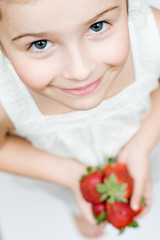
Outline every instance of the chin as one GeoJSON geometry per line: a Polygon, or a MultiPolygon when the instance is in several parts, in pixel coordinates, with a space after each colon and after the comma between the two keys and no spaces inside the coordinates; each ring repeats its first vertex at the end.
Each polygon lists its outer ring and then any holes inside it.
{"type": "Polygon", "coordinates": [[[101,104],[102,103],[102,99],[95,100],[91,99],[89,100],[80,101],[79,103],[75,103],[73,107],[73,105],[69,107],[71,107],[74,111],[85,111],[95,108],[101,104]]]}

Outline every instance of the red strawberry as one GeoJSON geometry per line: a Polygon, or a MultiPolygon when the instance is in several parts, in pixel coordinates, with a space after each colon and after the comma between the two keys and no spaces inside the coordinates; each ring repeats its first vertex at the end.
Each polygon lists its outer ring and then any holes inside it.
{"type": "Polygon", "coordinates": [[[126,183],[123,179],[117,178],[117,179],[116,183],[119,184],[125,184],[124,194],[121,196],[125,199],[129,199],[132,193],[133,189],[133,184],[132,187],[127,183],[129,182],[126,183]]]}
{"type": "Polygon", "coordinates": [[[133,189],[134,182],[132,177],[129,172],[125,164],[120,163],[116,162],[116,163],[111,159],[109,159],[110,163],[103,169],[104,179],[105,179],[109,180],[112,174],[113,176],[113,173],[116,178],[116,184],[125,184],[126,186],[123,190],[123,192],[119,194],[125,199],[129,199],[132,193],[133,189]]]}
{"type": "Polygon", "coordinates": [[[134,217],[139,214],[142,210],[142,207],[137,211],[132,210],[130,207],[129,203],[117,202],[112,204],[106,203],[106,209],[107,219],[112,225],[118,229],[122,230],[123,229],[127,226],[131,226],[134,222],[133,227],[139,226],[134,221],[134,217]]]}
{"type": "Polygon", "coordinates": [[[97,221],[98,224],[106,220],[106,203],[104,202],[96,204],[94,204],[92,205],[92,209],[93,213],[94,216],[97,221]]]}
{"type": "Polygon", "coordinates": [[[103,182],[103,174],[98,170],[93,171],[90,166],[89,168],[88,166],[87,171],[87,175],[83,176],[81,180],[80,181],[80,189],[85,200],[91,203],[96,204],[100,202],[100,200],[101,194],[97,191],[96,186],[98,184],[103,182]]]}

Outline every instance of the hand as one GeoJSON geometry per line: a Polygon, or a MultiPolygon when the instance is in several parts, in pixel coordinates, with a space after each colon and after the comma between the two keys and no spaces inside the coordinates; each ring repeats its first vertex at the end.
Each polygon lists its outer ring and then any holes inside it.
{"type": "Polygon", "coordinates": [[[85,174],[86,172],[87,165],[81,163],[75,160],[74,159],[74,163],[72,166],[72,173],[70,176],[70,186],[69,186],[72,191],[74,195],[82,215],[83,216],[74,216],[77,226],[79,230],[82,235],[88,238],[96,238],[102,236],[104,233],[104,231],[106,223],[102,222],[102,223],[97,225],[97,223],[94,217],[93,216],[92,209],[92,205],[84,199],[81,193],[80,189],[80,185],[79,183],[81,176],[85,174]]]}
{"type": "Polygon", "coordinates": [[[128,169],[134,180],[134,188],[133,193],[131,199],[131,208],[135,210],[137,210],[139,207],[140,202],[142,198],[144,198],[146,205],[146,206],[142,212],[139,216],[140,217],[141,217],[147,213],[151,205],[152,199],[151,174],[150,176],[149,154],[143,149],[139,147],[141,146],[137,143],[136,139],[133,138],[121,151],[117,159],[118,162],[124,163],[127,165],[128,169]]]}
{"type": "Polygon", "coordinates": [[[70,186],[69,186],[73,193],[77,202],[79,208],[82,214],[87,221],[92,225],[96,225],[96,221],[94,217],[93,218],[92,208],[91,204],[85,200],[84,199],[82,195],[80,190],[80,186],[79,182],[81,178],[86,172],[87,165],[84,164],[78,161],[74,160],[73,166],[72,173],[70,176],[70,186]]]}

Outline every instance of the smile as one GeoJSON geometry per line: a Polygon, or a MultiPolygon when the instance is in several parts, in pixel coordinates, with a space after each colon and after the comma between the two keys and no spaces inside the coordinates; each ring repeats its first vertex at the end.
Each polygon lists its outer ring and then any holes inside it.
{"type": "Polygon", "coordinates": [[[101,82],[102,78],[102,77],[100,78],[94,82],[88,85],[81,87],[77,88],[65,89],[60,89],[63,91],[67,93],[68,94],[75,96],[83,96],[88,95],[95,91],[101,82]]]}

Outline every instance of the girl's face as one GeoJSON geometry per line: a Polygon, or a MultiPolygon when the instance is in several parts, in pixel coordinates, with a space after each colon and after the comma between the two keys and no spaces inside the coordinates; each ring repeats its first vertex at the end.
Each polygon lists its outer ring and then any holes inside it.
{"type": "Polygon", "coordinates": [[[2,13],[4,15],[0,25],[2,50],[11,62],[20,78],[28,87],[39,94],[47,97],[73,110],[86,110],[94,107],[99,104],[106,98],[112,84],[117,79],[127,60],[129,52],[129,39],[127,17],[126,1],[121,0],[37,0],[35,1],[29,1],[25,4],[13,2],[8,4],[2,13]]]}

